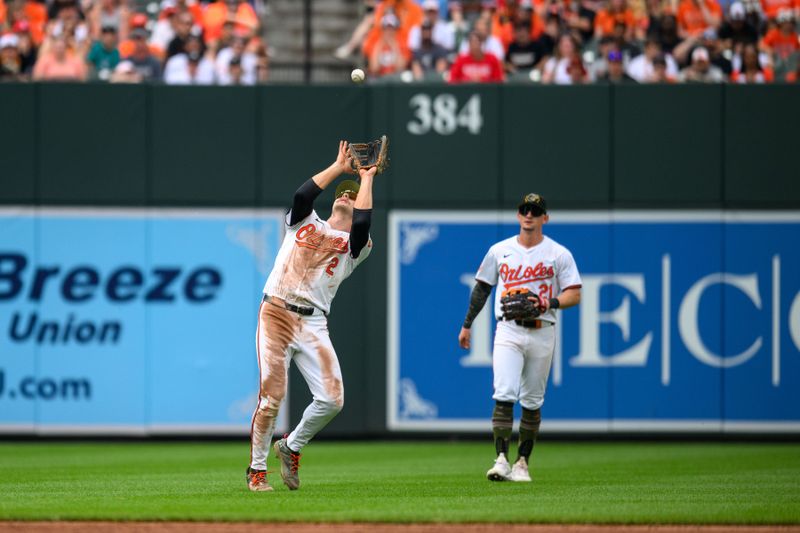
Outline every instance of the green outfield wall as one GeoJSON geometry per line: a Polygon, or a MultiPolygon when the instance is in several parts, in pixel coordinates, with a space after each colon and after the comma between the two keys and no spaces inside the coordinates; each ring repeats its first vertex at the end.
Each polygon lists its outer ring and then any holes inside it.
{"type": "MultiPolygon", "coordinates": [[[[545,196],[551,209],[800,209],[800,164],[797,129],[800,119],[800,90],[792,86],[457,86],[427,85],[240,88],[100,85],[33,84],[0,86],[0,205],[111,206],[285,207],[299,184],[334,159],[337,139],[368,140],[385,133],[391,140],[391,167],[376,184],[372,234],[375,244],[371,259],[347,281],[337,297],[329,323],[345,376],[346,407],[326,432],[343,435],[380,434],[386,431],[386,310],[388,214],[392,209],[513,209],[520,196],[533,190],[545,196]]],[[[298,373],[292,373],[291,418],[297,421],[309,397],[298,373]]],[[[333,194],[327,190],[316,206],[328,206],[333,194]]]]}

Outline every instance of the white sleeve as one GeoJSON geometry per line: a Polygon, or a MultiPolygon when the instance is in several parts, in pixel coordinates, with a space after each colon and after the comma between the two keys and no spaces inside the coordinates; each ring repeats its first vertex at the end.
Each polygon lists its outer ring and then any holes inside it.
{"type": "Polygon", "coordinates": [[[556,260],[557,276],[560,290],[563,291],[568,288],[580,287],[582,283],[576,264],[572,255],[569,251],[565,250],[556,260]]]}
{"type": "Polygon", "coordinates": [[[482,262],[475,277],[476,280],[484,282],[492,286],[496,286],[498,279],[498,275],[497,262],[495,252],[495,247],[493,246],[487,253],[482,262]]]}
{"type": "Polygon", "coordinates": [[[318,218],[316,211],[312,209],[311,213],[309,215],[297,222],[292,226],[290,226],[291,215],[292,213],[291,208],[286,212],[284,224],[285,223],[288,229],[294,229],[306,224],[311,221],[315,218],[318,218]]]}

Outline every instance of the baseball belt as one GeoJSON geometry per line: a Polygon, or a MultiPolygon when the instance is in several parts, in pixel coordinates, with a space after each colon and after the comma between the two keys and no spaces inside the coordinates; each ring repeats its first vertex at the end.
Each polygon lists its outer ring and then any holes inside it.
{"type": "MultiPolygon", "coordinates": [[[[552,322],[537,319],[525,320],[516,319],[518,320],[513,320],[514,323],[523,327],[534,329],[538,329],[544,327],[552,326],[555,324],[552,322]]],[[[503,316],[496,319],[499,321],[503,321],[504,320],[503,316]]]]}
{"type": "Polygon", "coordinates": [[[294,312],[303,316],[308,316],[313,315],[315,311],[315,307],[303,307],[292,304],[284,301],[280,299],[274,298],[264,293],[263,297],[263,301],[279,307],[285,308],[287,310],[294,312]]]}

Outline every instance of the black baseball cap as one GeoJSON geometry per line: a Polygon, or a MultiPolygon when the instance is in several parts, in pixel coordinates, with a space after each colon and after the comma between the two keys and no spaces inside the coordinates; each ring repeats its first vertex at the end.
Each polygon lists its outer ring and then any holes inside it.
{"type": "Polygon", "coordinates": [[[526,206],[535,206],[542,210],[543,213],[547,213],[547,208],[545,199],[541,195],[534,193],[529,193],[524,196],[522,200],[518,205],[518,209],[521,209],[526,206]]]}
{"type": "Polygon", "coordinates": [[[351,192],[357,195],[360,189],[360,185],[356,181],[352,180],[343,180],[337,187],[335,193],[335,198],[339,198],[343,194],[346,192],[351,192]]]}

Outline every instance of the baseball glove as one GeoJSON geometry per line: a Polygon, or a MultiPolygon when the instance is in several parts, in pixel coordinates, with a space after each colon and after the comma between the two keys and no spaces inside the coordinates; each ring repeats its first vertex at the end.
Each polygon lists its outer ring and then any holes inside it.
{"type": "Polygon", "coordinates": [[[380,139],[365,143],[349,143],[349,151],[352,158],[352,168],[357,173],[359,169],[368,169],[373,167],[377,167],[377,174],[383,172],[388,165],[388,146],[389,142],[387,136],[383,135],[380,139]]]}
{"type": "Polygon", "coordinates": [[[535,319],[540,316],[541,311],[540,306],[541,302],[538,296],[527,289],[511,289],[501,293],[501,309],[503,314],[504,320],[522,320],[522,321],[535,319]]]}

